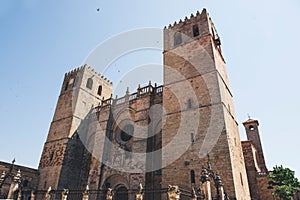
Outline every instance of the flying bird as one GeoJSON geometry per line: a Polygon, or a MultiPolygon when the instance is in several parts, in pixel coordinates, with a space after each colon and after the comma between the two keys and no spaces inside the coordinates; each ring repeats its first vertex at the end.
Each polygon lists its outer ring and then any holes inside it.
{"type": "Polygon", "coordinates": [[[98,13],[100,10],[100,8],[97,8],[98,13]]]}

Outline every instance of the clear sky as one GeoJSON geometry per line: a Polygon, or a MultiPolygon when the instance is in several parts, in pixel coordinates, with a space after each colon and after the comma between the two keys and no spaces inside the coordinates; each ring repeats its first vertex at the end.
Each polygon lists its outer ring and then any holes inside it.
{"type": "MultiPolygon", "coordinates": [[[[246,139],[242,124],[247,118],[248,113],[260,122],[260,131],[266,160],[269,170],[278,163],[294,169],[300,178],[299,146],[300,136],[299,128],[300,100],[298,75],[300,71],[299,65],[300,29],[299,23],[300,15],[300,0],[281,1],[277,0],[234,0],[230,1],[204,0],[197,1],[193,0],[154,0],[150,1],[136,0],[112,0],[108,1],[92,0],[67,0],[63,1],[47,0],[21,0],[17,1],[7,0],[0,0],[0,45],[1,76],[0,83],[1,92],[0,105],[0,142],[0,160],[9,162],[15,157],[18,164],[37,168],[41,153],[53,115],[63,78],[65,72],[81,65],[92,50],[100,43],[116,34],[137,28],[150,27],[161,28],[206,7],[213,20],[222,39],[222,47],[227,63],[227,68],[230,80],[230,86],[233,93],[236,113],[242,139],[246,139]]],[[[162,57],[155,55],[155,62],[162,57]]],[[[123,62],[118,62],[121,70],[123,62]]]]}

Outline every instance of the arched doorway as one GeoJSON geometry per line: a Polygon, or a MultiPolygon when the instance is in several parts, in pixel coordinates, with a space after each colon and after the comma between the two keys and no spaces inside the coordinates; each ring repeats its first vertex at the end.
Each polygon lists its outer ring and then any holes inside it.
{"type": "Polygon", "coordinates": [[[115,196],[117,200],[128,200],[128,189],[124,186],[122,186],[116,189],[116,194],[115,196]]]}

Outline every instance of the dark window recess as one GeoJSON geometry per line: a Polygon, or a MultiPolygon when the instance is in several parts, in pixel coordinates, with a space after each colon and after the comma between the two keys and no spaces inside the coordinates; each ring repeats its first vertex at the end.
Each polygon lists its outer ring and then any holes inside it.
{"type": "Polygon", "coordinates": [[[254,126],[250,125],[252,126],[249,126],[249,130],[252,131],[256,130],[255,129],[254,126]]]}
{"type": "Polygon", "coordinates": [[[97,93],[100,97],[102,94],[102,87],[101,85],[98,87],[98,91],[97,93]]]}
{"type": "Polygon", "coordinates": [[[54,157],[54,152],[51,152],[50,155],[49,160],[52,161],[54,157]]]}
{"type": "Polygon", "coordinates": [[[162,175],[162,169],[158,169],[160,170],[156,170],[155,173],[157,175],[162,175]]]}
{"type": "Polygon", "coordinates": [[[182,43],[182,34],[180,32],[176,32],[174,35],[174,46],[176,46],[182,43]]]}
{"type": "Polygon", "coordinates": [[[194,25],[193,28],[193,36],[196,37],[200,35],[199,30],[199,29],[198,25],[194,25]]]}
{"type": "Polygon", "coordinates": [[[194,144],[195,142],[195,137],[194,133],[191,133],[191,143],[194,144]]]}
{"type": "Polygon", "coordinates": [[[93,85],[93,81],[90,77],[87,81],[86,87],[89,89],[92,89],[93,85]]]}
{"type": "Polygon", "coordinates": [[[122,141],[126,142],[130,140],[132,138],[134,131],[134,127],[131,125],[126,125],[124,129],[122,131],[121,129],[121,134],[120,136],[122,141]]]}
{"type": "Polygon", "coordinates": [[[189,109],[192,108],[192,100],[190,99],[188,99],[188,107],[189,109]]]}
{"type": "Polygon", "coordinates": [[[28,187],[28,182],[29,184],[28,180],[24,180],[23,185],[23,187],[28,187]]]}
{"type": "Polygon", "coordinates": [[[194,184],[195,184],[195,171],[193,170],[190,171],[191,179],[191,183],[194,184]]]}
{"type": "Polygon", "coordinates": [[[72,87],[75,87],[77,84],[78,78],[76,77],[75,76],[72,87]]]}

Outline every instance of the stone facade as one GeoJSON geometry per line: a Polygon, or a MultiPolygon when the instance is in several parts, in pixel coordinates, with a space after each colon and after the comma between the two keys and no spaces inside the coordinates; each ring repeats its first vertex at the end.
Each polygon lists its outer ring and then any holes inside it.
{"type": "Polygon", "coordinates": [[[11,175],[5,180],[0,191],[0,199],[6,199],[8,195],[9,191],[11,187],[11,183],[13,182],[13,178],[15,177],[20,169],[22,180],[21,186],[14,192],[13,197],[16,197],[17,194],[19,189],[22,188],[22,198],[25,199],[29,199],[32,191],[35,191],[38,184],[39,178],[39,173],[37,169],[34,169],[22,166],[9,163],[3,162],[0,161],[0,171],[1,173],[6,172],[4,173],[8,174],[11,168],[11,175]]]}
{"type": "MultiPolygon", "coordinates": [[[[184,191],[190,191],[194,188],[204,187],[211,184],[207,182],[200,184],[201,168],[207,165],[207,155],[210,154],[210,166],[222,178],[223,186],[220,191],[224,190],[230,199],[246,200],[255,199],[265,200],[273,198],[272,191],[267,189],[267,171],[258,129],[258,120],[249,120],[244,123],[248,140],[241,142],[233,104],[225,62],[221,48],[221,40],[211,19],[205,9],[202,12],[168,26],[164,30],[164,75],[164,85],[160,86],[149,84],[143,87],[139,86],[136,92],[131,94],[127,90],[122,98],[112,98],[112,83],[86,65],[72,71],[65,75],[55,112],[44,147],[38,170],[24,169],[24,177],[28,177],[30,190],[44,191],[35,199],[44,199],[46,190],[50,187],[58,192],[64,189],[83,191],[88,187],[90,191],[102,191],[101,196],[99,193],[86,191],[85,197],[91,200],[103,198],[103,195],[110,187],[118,200],[128,199],[133,200],[136,194],[131,192],[143,185],[146,191],[161,191],[144,193],[144,199],[149,200],[154,200],[164,199],[160,193],[171,185],[175,185],[184,191]]],[[[210,189],[213,199],[217,193],[213,183],[210,189]]],[[[53,199],[61,199],[61,194],[51,194],[53,199]]],[[[7,164],[2,164],[0,170],[7,170],[7,164]]],[[[183,200],[190,199],[182,195],[183,200]]]]}

